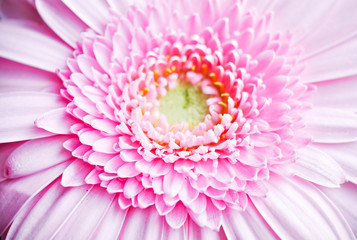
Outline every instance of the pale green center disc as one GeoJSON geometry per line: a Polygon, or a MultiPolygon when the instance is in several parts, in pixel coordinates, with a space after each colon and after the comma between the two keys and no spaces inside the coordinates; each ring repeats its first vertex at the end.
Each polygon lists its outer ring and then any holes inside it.
{"type": "Polygon", "coordinates": [[[207,97],[201,90],[198,86],[183,82],[178,82],[177,86],[173,89],[168,91],[166,95],[161,98],[160,101],[159,111],[166,116],[167,120],[170,125],[179,124],[183,122],[186,122],[194,126],[198,124],[203,121],[208,112],[208,107],[206,103],[207,97]]]}

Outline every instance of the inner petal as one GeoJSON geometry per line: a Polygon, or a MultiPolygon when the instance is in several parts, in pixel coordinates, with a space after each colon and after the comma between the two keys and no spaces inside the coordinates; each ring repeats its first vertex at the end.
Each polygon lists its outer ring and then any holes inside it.
{"type": "Polygon", "coordinates": [[[183,122],[187,122],[191,126],[197,125],[204,120],[205,117],[208,113],[208,107],[206,103],[208,96],[202,92],[200,87],[183,81],[178,81],[177,85],[174,89],[168,90],[167,94],[160,99],[159,112],[165,115],[167,120],[170,125],[179,124],[183,122]]]}

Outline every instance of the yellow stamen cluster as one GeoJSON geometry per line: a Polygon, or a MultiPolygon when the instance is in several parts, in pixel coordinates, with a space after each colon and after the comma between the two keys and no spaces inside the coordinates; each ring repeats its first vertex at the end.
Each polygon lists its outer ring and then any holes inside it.
{"type": "MultiPolygon", "coordinates": [[[[227,91],[226,93],[226,88],[223,82],[218,81],[218,77],[216,73],[210,71],[208,64],[203,63],[199,68],[194,64],[190,69],[182,71],[184,73],[189,71],[201,73],[204,77],[210,79],[213,85],[218,91],[222,100],[218,103],[222,108],[222,112],[219,114],[220,118],[220,122],[222,122],[222,118],[225,113],[228,113],[228,101],[231,96],[227,91]]],[[[157,87],[159,86],[158,79],[159,81],[160,76],[169,77],[173,73],[177,72],[176,65],[171,67],[166,67],[160,74],[159,70],[154,70],[153,73],[154,82],[152,84],[157,87]]],[[[144,96],[149,92],[149,88],[145,87],[138,93],[142,96],[144,96]]],[[[157,143],[165,147],[168,147],[167,144],[162,141],[158,140],[157,143]]],[[[222,134],[219,138],[219,140],[225,140],[227,135],[222,134]]],[[[160,120],[160,118],[152,125],[156,128],[160,120]]],[[[190,121],[188,126],[192,130],[194,126],[190,121]]],[[[170,130],[170,132],[174,132],[176,127],[177,126],[173,126],[170,130]]],[[[180,146],[180,141],[176,138],[175,143],[180,146]]],[[[183,125],[181,130],[184,134],[185,130],[185,125],[183,125]]],[[[186,145],[183,149],[185,152],[189,149],[186,145]]],[[[167,60],[170,61],[170,56],[167,56],[167,60]]],[[[142,109],[144,115],[144,109],[142,109]]],[[[203,60],[203,57],[200,58],[203,60]]]]}

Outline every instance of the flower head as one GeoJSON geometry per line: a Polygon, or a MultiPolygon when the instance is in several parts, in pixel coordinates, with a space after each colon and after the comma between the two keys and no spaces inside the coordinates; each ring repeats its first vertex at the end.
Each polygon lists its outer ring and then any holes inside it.
{"type": "MultiPolygon", "coordinates": [[[[11,104],[0,108],[6,114],[5,123],[16,120],[17,131],[1,135],[1,142],[17,142],[3,145],[3,154],[1,191],[10,193],[4,206],[14,206],[12,210],[2,210],[7,216],[3,223],[5,230],[15,215],[8,237],[60,237],[74,231],[74,227],[89,214],[96,219],[88,219],[88,229],[78,236],[100,238],[105,237],[132,239],[138,230],[141,237],[151,233],[171,239],[176,233],[203,239],[206,233],[221,238],[285,238],[296,237],[305,239],[325,236],[329,238],[354,238],[353,232],[341,213],[327,197],[333,191],[352,194],[354,185],[343,184],[342,191],[326,189],[339,186],[346,181],[356,182],[356,166],[352,156],[338,156],[348,150],[352,150],[357,139],[355,107],[345,103],[351,99],[349,84],[355,84],[355,69],[346,65],[339,73],[333,57],[348,59],[352,54],[343,52],[354,47],[355,36],[328,41],[321,49],[314,43],[331,30],[321,29],[318,37],[312,32],[323,18],[320,14],[331,12],[336,15],[351,3],[341,3],[335,12],[330,9],[332,3],[319,2],[318,14],[306,13],[306,20],[286,15],[296,7],[303,10],[309,7],[280,2],[250,6],[248,2],[233,0],[220,1],[200,0],[193,4],[186,1],[155,1],[128,3],[107,0],[85,3],[78,1],[50,2],[38,0],[33,5],[44,21],[62,40],[45,28],[27,20],[9,20],[20,11],[15,3],[3,2],[5,19],[0,22],[0,28],[7,34],[0,39],[0,56],[33,67],[29,67],[3,59],[4,70],[12,67],[19,70],[11,75],[19,79],[15,87],[22,86],[25,92],[18,92],[5,80],[8,89],[0,96],[0,100],[11,104]],[[13,185],[20,189],[43,176],[42,186],[23,194],[12,193],[13,185]],[[32,216],[45,217],[48,231],[27,227],[32,216]],[[144,220],[161,227],[146,230],[136,223],[144,220]],[[30,87],[22,84],[21,72],[34,78],[30,87]],[[318,221],[325,233],[313,231],[308,221],[318,221]],[[346,96],[330,97],[334,87],[346,92],[346,96]],[[54,214],[63,209],[56,201],[70,203],[55,221],[54,214]],[[23,44],[38,47],[36,51],[20,48],[23,44]],[[18,205],[9,203],[12,197],[21,196],[18,205]],[[39,213],[45,204],[52,213],[39,213]],[[23,34],[29,40],[17,39],[17,34],[23,34]],[[303,209],[310,211],[306,216],[300,216],[303,209]],[[311,183],[320,184],[320,190],[311,183]],[[40,48],[42,42],[46,50],[40,48]]],[[[43,22],[35,16],[34,21],[43,22]]]]}

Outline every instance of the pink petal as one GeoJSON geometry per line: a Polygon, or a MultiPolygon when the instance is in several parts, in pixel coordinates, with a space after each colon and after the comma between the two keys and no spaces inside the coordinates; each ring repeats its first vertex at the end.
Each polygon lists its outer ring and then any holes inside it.
{"type": "Polygon", "coordinates": [[[347,180],[351,181],[357,184],[357,163],[356,159],[357,153],[357,142],[352,142],[350,143],[332,144],[313,144],[313,146],[317,149],[326,153],[334,159],[342,168],[345,173],[347,180]]]}
{"type": "Polygon", "coordinates": [[[357,16],[353,14],[355,6],[355,1],[351,0],[337,2],[333,1],[334,4],[332,10],[331,8],[328,17],[324,17],[323,24],[319,24],[318,28],[314,31],[310,32],[301,42],[305,49],[306,54],[311,55],[324,51],[330,48],[356,34],[357,24],[357,16]]]}
{"type": "Polygon", "coordinates": [[[156,195],[155,204],[155,206],[157,210],[160,215],[165,215],[169,213],[175,206],[176,205],[167,205],[165,201],[164,200],[163,195],[156,195]]]}
{"type": "Polygon", "coordinates": [[[36,0],[35,3],[38,11],[42,18],[51,29],[60,37],[67,43],[74,48],[76,47],[76,43],[80,38],[80,33],[85,31],[88,27],[76,16],[60,1],[36,0]]]}
{"type": "Polygon", "coordinates": [[[321,189],[327,196],[337,207],[341,212],[353,231],[354,231],[355,237],[357,233],[357,221],[356,223],[357,215],[357,205],[355,204],[355,200],[357,197],[357,189],[355,184],[351,183],[346,183],[340,186],[342,187],[338,189],[322,188],[321,189]]]}
{"type": "Polygon", "coordinates": [[[173,169],[172,171],[168,173],[164,176],[163,185],[163,186],[165,193],[172,197],[176,196],[180,191],[183,183],[183,176],[175,171],[173,169]]]}
{"type": "Polygon", "coordinates": [[[59,89],[63,87],[61,81],[55,74],[47,72],[28,66],[15,62],[6,59],[0,58],[0,73],[1,71],[0,80],[0,92],[26,91],[43,92],[48,92],[57,93],[59,89]]]}
{"type": "Polygon", "coordinates": [[[231,183],[235,177],[234,171],[232,167],[231,168],[231,164],[222,159],[218,162],[217,171],[214,176],[216,180],[221,182],[225,184],[231,183]]]}
{"type": "Polygon", "coordinates": [[[163,188],[163,178],[161,175],[160,177],[156,177],[152,179],[152,183],[153,189],[156,194],[162,194],[164,193],[163,188]]]}
{"type": "Polygon", "coordinates": [[[58,108],[45,113],[37,118],[35,122],[36,126],[50,132],[58,134],[71,134],[70,127],[76,123],[77,123],[76,119],[75,119],[70,115],[66,112],[65,108],[58,108]]]}
{"type": "Polygon", "coordinates": [[[187,222],[188,226],[188,231],[187,229],[188,235],[188,240],[204,239],[207,240],[216,240],[227,239],[226,234],[222,229],[218,232],[205,227],[201,227],[196,224],[195,223],[191,218],[188,218],[187,222]]]}
{"type": "Polygon", "coordinates": [[[351,111],[357,111],[357,107],[355,103],[357,102],[357,95],[355,89],[357,89],[357,77],[355,74],[354,76],[328,81],[321,82],[315,83],[317,90],[309,97],[309,101],[315,105],[313,106],[320,107],[326,107],[330,108],[341,109],[351,111]]]}
{"type": "Polygon", "coordinates": [[[250,201],[248,207],[243,211],[239,211],[229,208],[223,212],[223,221],[222,226],[226,235],[228,239],[269,239],[274,240],[279,238],[275,233],[265,221],[251,202],[250,201]]]}
{"type": "MultiPolygon", "coordinates": [[[[261,154],[257,151],[252,150],[248,149],[242,148],[240,152],[239,153],[238,161],[242,163],[243,164],[254,167],[258,167],[265,166],[267,162],[266,157],[261,154]]],[[[228,165],[227,163],[226,165],[228,165]]]]}
{"type": "Polygon", "coordinates": [[[138,145],[137,144],[132,142],[129,136],[124,135],[124,136],[119,137],[119,147],[122,149],[137,149],[138,147],[138,145]]]}
{"type": "Polygon", "coordinates": [[[269,192],[266,198],[252,197],[253,204],[281,239],[353,239],[354,237],[349,225],[345,221],[342,215],[336,207],[315,187],[311,184],[297,180],[292,181],[278,177],[271,177],[270,181],[269,192]]]}
{"type": "Polygon", "coordinates": [[[132,203],[131,199],[126,198],[124,195],[125,194],[119,194],[118,203],[121,209],[125,209],[129,208],[132,204],[132,203]]]}
{"type": "Polygon", "coordinates": [[[92,146],[96,141],[100,140],[103,136],[98,130],[90,130],[86,131],[80,132],[78,134],[80,142],[86,145],[92,146]]]}
{"type": "Polygon", "coordinates": [[[63,162],[69,160],[71,156],[70,152],[64,149],[62,145],[64,141],[68,139],[67,137],[54,136],[54,137],[45,138],[27,141],[22,145],[14,150],[9,156],[3,165],[6,177],[9,178],[14,178],[31,174],[40,171],[58,164],[63,162]]]}
{"type": "Polygon", "coordinates": [[[297,154],[296,164],[292,165],[293,170],[294,170],[296,175],[309,181],[328,187],[337,187],[346,181],[346,177],[344,172],[338,163],[328,155],[314,147],[307,146],[297,151],[299,152],[297,154]]]}
{"type": "Polygon", "coordinates": [[[313,136],[313,141],[323,143],[337,143],[355,141],[357,140],[357,115],[351,112],[340,109],[326,108],[315,108],[312,110],[307,112],[305,116],[306,131],[313,136]]]}
{"type": "Polygon", "coordinates": [[[192,187],[189,182],[190,181],[184,180],[183,187],[182,187],[180,192],[179,193],[179,197],[182,202],[186,205],[188,205],[191,203],[198,197],[199,193],[198,191],[193,188],[192,187]]]}
{"type": "Polygon", "coordinates": [[[222,214],[221,210],[217,209],[214,205],[211,200],[208,200],[207,203],[206,211],[207,217],[207,226],[211,229],[218,231],[222,223],[222,214]]]}
{"type": "MultiPolygon", "coordinates": [[[[105,163],[104,168],[105,172],[112,173],[117,173],[118,169],[124,164],[123,160],[122,162],[120,158],[118,155],[113,157],[110,160],[105,163]]],[[[98,160],[100,161],[99,158],[98,160]]]]}
{"type": "Polygon", "coordinates": [[[35,174],[20,178],[0,182],[0,202],[2,203],[0,206],[0,212],[1,216],[0,221],[0,234],[5,230],[7,225],[10,223],[17,212],[26,201],[34,196],[58,177],[68,165],[68,163],[63,163],[35,174]]]}
{"type": "Polygon", "coordinates": [[[107,187],[107,189],[108,193],[113,194],[111,193],[123,192],[124,182],[119,180],[120,179],[114,179],[112,180],[111,180],[107,187]]]}
{"type": "Polygon", "coordinates": [[[93,145],[93,150],[96,151],[104,153],[116,153],[116,151],[114,149],[114,145],[118,143],[118,137],[103,137],[103,138],[96,141],[93,145]]]}
{"type": "MultiPolygon", "coordinates": [[[[17,148],[21,146],[25,142],[15,142],[13,143],[6,143],[0,144],[0,169],[4,169],[4,166],[7,159],[10,154],[17,148]]],[[[4,175],[5,171],[1,171],[0,174],[0,182],[6,180],[5,176],[4,175]]]]}
{"type": "MultiPolygon", "coordinates": [[[[163,28],[165,16],[164,10],[159,7],[161,6],[155,6],[150,13],[149,17],[148,18],[148,25],[150,26],[151,30],[154,34],[156,34],[160,33],[161,29],[163,28]]],[[[113,2],[113,0],[109,0],[109,2],[113,2]]]]}
{"type": "Polygon", "coordinates": [[[118,201],[113,201],[111,205],[106,214],[93,232],[92,239],[117,239],[119,234],[121,231],[123,224],[124,221],[127,215],[127,210],[122,210],[119,206],[117,202],[118,201]]]}
{"type": "Polygon", "coordinates": [[[154,207],[144,208],[146,209],[134,208],[130,208],[127,215],[118,239],[141,239],[146,240],[157,239],[161,239],[162,236],[163,218],[157,214],[157,212],[154,207]]]}
{"type": "Polygon", "coordinates": [[[120,156],[123,161],[128,162],[135,162],[140,160],[141,159],[142,159],[141,155],[138,154],[137,150],[123,150],[120,152],[120,156]]]}
{"type": "Polygon", "coordinates": [[[274,21],[274,24],[283,31],[287,30],[292,32],[297,39],[301,38],[306,35],[318,30],[317,24],[321,22],[323,19],[329,12],[334,5],[335,1],[331,0],[320,2],[316,5],[319,7],[311,8],[311,2],[307,0],[303,0],[298,2],[282,1],[277,1],[270,5],[267,11],[273,11],[276,19],[284,19],[284,21],[274,21]],[[298,16],[303,13],[305,17],[302,19],[298,16]]]}
{"type": "Polygon", "coordinates": [[[113,44],[113,54],[116,59],[118,59],[118,61],[123,61],[123,60],[127,55],[128,57],[129,50],[126,48],[121,47],[126,44],[128,44],[128,38],[127,40],[124,36],[117,34],[114,35],[113,44]]]}
{"type": "Polygon", "coordinates": [[[149,173],[149,171],[151,167],[153,162],[147,162],[147,161],[143,159],[141,160],[140,160],[136,162],[135,161],[135,166],[137,170],[143,173],[149,173]]]}
{"type": "Polygon", "coordinates": [[[172,164],[167,163],[161,160],[154,160],[152,164],[149,172],[150,176],[155,177],[162,176],[168,174],[169,172],[172,168],[172,164]]]}
{"type": "Polygon", "coordinates": [[[50,238],[63,239],[69,236],[73,237],[75,239],[88,239],[93,234],[93,230],[99,225],[102,218],[106,213],[110,207],[113,201],[114,195],[108,194],[107,195],[106,190],[98,186],[94,186],[88,193],[82,201],[76,207],[74,211],[69,214],[68,218],[66,218],[60,227],[53,234],[50,238]],[[90,217],[88,217],[88,209],[90,209],[90,217]]]}
{"type": "Polygon", "coordinates": [[[11,93],[0,93],[0,115],[3,116],[0,121],[0,130],[1,134],[0,138],[0,142],[8,142],[43,137],[53,135],[52,133],[39,129],[35,126],[34,122],[38,116],[52,109],[60,108],[65,105],[63,98],[56,94],[29,92],[15,92],[11,93]]]}
{"type": "Polygon", "coordinates": [[[265,133],[264,132],[260,134],[252,134],[250,137],[253,145],[257,147],[264,147],[268,146],[275,145],[280,142],[280,138],[278,134],[274,133],[269,133],[271,132],[265,133]]]}
{"type": "Polygon", "coordinates": [[[9,21],[0,21],[0,32],[2,32],[0,39],[0,56],[4,57],[8,59],[42,69],[47,71],[54,72],[59,68],[64,66],[67,58],[71,54],[71,50],[66,46],[52,37],[51,35],[46,33],[38,26],[32,23],[9,21]]]}
{"type": "Polygon", "coordinates": [[[88,163],[95,165],[104,166],[108,161],[114,157],[114,155],[102,153],[96,152],[92,152],[88,157],[88,163]]]}
{"type": "Polygon", "coordinates": [[[268,50],[259,54],[257,57],[258,64],[256,68],[252,70],[252,74],[260,73],[264,73],[273,62],[275,57],[275,52],[272,50],[268,50]]]}
{"type": "Polygon", "coordinates": [[[241,32],[239,41],[240,45],[240,49],[241,48],[248,51],[250,46],[251,45],[254,38],[254,30],[251,28],[249,28],[241,32]]]}
{"type": "Polygon", "coordinates": [[[1,4],[1,17],[5,19],[15,19],[28,20],[33,21],[38,23],[42,23],[42,19],[41,18],[33,7],[29,0],[20,0],[16,1],[8,0],[3,0],[1,4]]]}
{"type": "Polygon", "coordinates": [[[143,190],[143,188],[142,184],[138,182],[135,178],[129,178],[125,183],[124,189],[124,193],[123,191],[125,197],[130,199],[131,198],[135,197],[138,194],[143,190]]]}
{"type": "Polygon", "coordinates": [[[357,49],[357,40],[356,42],[357,34],[348,38],[344,41],[338,42],[330,47],[321,52],[303,59],[305,63],[306,68],[301,76],[302,80],[309,82],[316,82],[329,80],[342,78],[350,76],[356,75],[357,73],[355,66],[357,62],[357,53],[354,51],[351,52],[351,49],[357,49]]]}
{"type": "Polygon", "coordinates": [[[111,9],[112,9],[119,13],[124,14],[125,14],[131,4],[131,2],[127,0],[118,1],[114,0],[107,0],[108,3],[111,9]]]}
{"type": "Polygon", "coordinates": [[[113,134],[117,133],[115,129],[115,128],[117,125],[117,123],[108,119],[96,119],[92,121],[91,122],[92,127],[93,127],[99,130],[110,134],[113,134]]]}
{"type": "Polygon", "coordinates": [[[91,115],[95,117],[100,117],[100,113],[99,113],[97,108],[96,108],[95,104],[88,99],[84,97],[80,97],[78,96],[74,98],[73,103],[77,106],[82,110],[91,115]]]}
{"type": "Polygon", "coordinates": [[[188,206],[192,212],[197,213],[195,214],[200,214],[204,212],[206,208],[207,204],[207,199],[206,195],[202,194],[199,194],[197,198],[192,202],[191,202],[188,206]]]}
{"type": "Polygon", "coordinates": [[[28,212],[22,210],[20,213],[15,219],[8,234],[8,238],[39,239],[48,239],[52,236],[71,213],[86,195],[91,188],[91,186],[87,185],[82,187],[72,188],[64,188],[60,185],[60,181],[58,180],[49,186],[39,200],[28,212]],[[40,226],[42,227],[35,227],[40,226]]]}
{"type": "Polygon", "coordinates": [[[77,158],[83,159],[86,154],[91,151],[91,148],[89,146],[85,145],[80,145],[80,146],[76,148],[76,149],[72,151],[72,156],[76,157],[77,158]]]}
{"type": "Polygon", "coordinates": [[[69,151],[73,151],[81,145],[77,137],[72,137],[74,138],[71,138],[64,142],[63,147],[69,151]]]}
{"type": "Polygon", "coordinates": [[[108,19],[110,15],[108,11],[108,7],[107,3],[103,0],[87,2],[86,3],[82,1],[78,0],[62,0],[67,6],[70,9],[84,22],[94,30],[98,33],[102,33],[104,31],[104,27],[107,22],[109,22],[109,19],[108,19]]]}
{"type": "Polygon", "coordinates": [[[101,181],[99,177],[100,171],[96,169],[94,169],[86,176],[85,181],[87,184],[92,185],[101,183],[101,181]]]}
{"type": "Polygon", "coordinates": [[[146,189],[139,193],[138,198],[138,206],[141,208],[147,208],[147,207],[152,205],[155,204],[155,199],[156,195],[154,193],[152,189],[146,189]]]}
{"type": "Polygon", "coordinates": [[[118,176],[122,178],[127,178],[134,177],[140,174],[142,172],[137,171],[135,167],[135,163],[126,163],[119,167],[119,169],[117,171],[118,176]]]}
{"type": "Polygon", "coordinates": [[[185,222],[187,218],[187,211],[183,204],[180,202],[178,202],[172,211],[165,215],[166,222],[173,228],[175,229],[179,229],[185,222]]]}
{"type": "Polygon", "coordinates": [[[174,229],[165,222],[167,221],[163,221],[163,227],[162,236],[165,236],[166,239],[178,240],[185,239],[186,236],[185,229],[186,228],[182,227],[178,229],[174,229]]]}
{"type": "Polygon", "coordinates": [[[80,186],[86,184],[85,179],[90,172],[92,171],[93,167],[92,167],[86,163],[81,159],[76,159],[67,167],[63,173],[61,182],[63,186],[68,187],[80,186]]]}
{"type": "Polygon", "coordinates": [[[94,43],[93,50],[97,61],[100,66],[107,72],[109,72],[112,55],[112,50],[103,44],[96,42],[98,43],[94,43]]]}
{"type": "Polygon", "coordinates": [[[265,10],[266,10],[270,4],[270,2],[266,2],[265,0],[252,0],[250,1],[245,1],[244,3],[246,8],[247,6],[248,10],[249,8],[253,8],[257,10],[257,11],[261,13],[265,13],[264,9],[265,10]]]}
{"type": "MultiPolygon", "coordinates": [[[[244,191],[247,194],[251,196],[256,196],[265,197],[268,192],[268,189],[264,180],[262,181],[247,181],[244,191]]],[[[295,170],[290,170],[293,171],[295,170]]],[[[293,168],[292,166],[291,168],[293,168]]]]}

